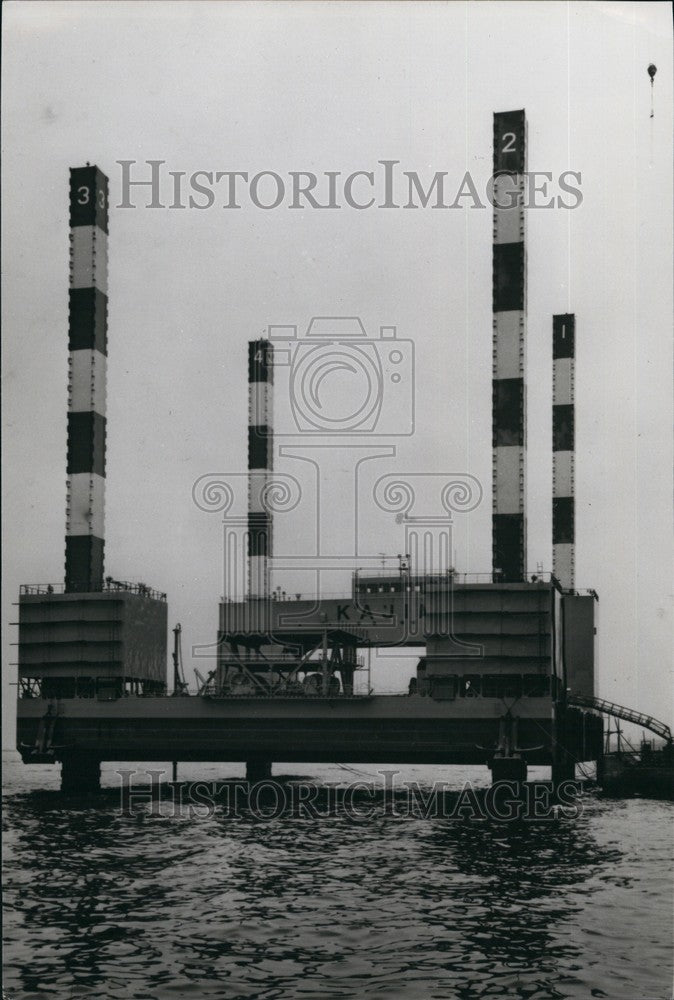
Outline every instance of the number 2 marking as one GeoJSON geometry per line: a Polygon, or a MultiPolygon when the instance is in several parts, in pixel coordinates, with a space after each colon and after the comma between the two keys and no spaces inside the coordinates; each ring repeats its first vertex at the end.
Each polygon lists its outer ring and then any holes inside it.
{"type": "Polygon", "coordinates": [[[78,193],[80,196],[76,202],[80,205],[88,205],[90,198],[90,193],[89,188],[85,186],[78,187],[78,193]]]}
{"type": "Polygon", "coordinates": [[[502,138],[504,144],[502,147],[502,153],[516,152],[516,137],[515,133],[509,132],[504,134],[502,138]]]}

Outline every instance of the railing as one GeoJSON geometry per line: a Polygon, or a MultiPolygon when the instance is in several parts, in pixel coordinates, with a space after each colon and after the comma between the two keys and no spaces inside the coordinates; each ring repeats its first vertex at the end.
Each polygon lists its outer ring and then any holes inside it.
{"type": "Polygon", "coordinates": [[[20,595],[26,595],[57,594],[61,594],[65,592],[65,588],[63,584],[20,584],[20,595]]]}
{"type": "Polygon", "coordinates": [[[336,591],[309,589],[302,592],[279,592],[275,591],[264,597],[251,597],[247,595],[233,596],[220,596],[220,603],[224,605],[235,605],[250,604],[254,606],[266,603],[275,605],[282,603],[295,604],[299,602],[318,601],[322,599],[331,599],[345,601],[351,600],[352,593],[344,589],[336,591]]]}
{"type": "Polygon", "coordinates": [[[257,606],[265,603],[276,606],[281,603],[316,602],[323,600],[351,601],[355,595],[366,594],[370,596],[404,593],[423,593],[430,587],[459,587],[473,584],[494,585],[510,583],[515,584],[549,584],[555,587],[560,593],[591,596],[598,600],[598,595],[593,589],[566,591],[551,572],[533,572],[521,581],[504,580],[503,574],[491,572],[477,573],[461,573],[450,571],[440,574],[421,574],[404,571],[367,569],[354,571],[352,578],[352,588],[349,593],[344,589],[334,591],[308,587],[301,592],[277,587],[265,598],[252,598],[247,595],[220,596],[221,605],[246,605],[257,606]]]}
{"type": "Polygon", "coordinates": [[[423,593],[438,588],[449,589],[473,584],[480,585],[492,585],[508,583],[541,584],[558,584],[552,573],[542,573],[531,574],[521,581],[505,580],[502,573],[458,573],[452,570],[444,573],[435,573],[421,574],[404,571],[396,574],[366,570],[355,572],[353,578],[354,591],[359,594],[366,593],[371,595],[393,593],[423,593]]]}
{"type": "Polygon", "coordinates": [[[354,588],[360,583],[367,584],[379,583],[385,593],[387,588],[406,589],[423,588],[427,586],[452,585],[519,583],[551,584],[561,591],[575,595],[587,595],[599,600],[596,591],[592,589],[567,591],[563,588],[552,572],[542,571],[529,574],[521,580],[507,580],[502,573],[496,572],[472,573],[461,573],[451,570],[441,573],[422,574],[403,570],[398,572],[383,570],[356,570],[353,575],[354,588]]]}
{"type": "Polygon", "coordinates": [[[20,595],[36,595],[63,594],[124,592],[146,597],[160,601],[167,601],[167,594],[157,591],[143,583],[134,583],[126,581],[118,581],[108,578],[102,587],[91,590],[66,589],[65,584],[61,583],[53,584],[20,584],[20,595]]]}
{"type": "Polygon", "coordinates": [[[271,667],[276,663],[290,663],[299,661],[302,657],[289,653],[270,653],[263,656],[254,656],[243,653],[237,654],[227,651],[218,653],[218,662],[223,665],[240,665],[265,668],[271,667]]]}
{"type": "Polygon", "coordinates": [[[365,592],[370,596],[384,595],[404,592],[423,593],[427,586],[457,586],[475,584],[496,584],[509,582],[553,584],[562,590],[552,573],[542,573],[530,574],[524,581],[504,581],[500,574],[488,573],[454,573],[421,575],[370,570],[356,572],[353,577],[351,591],[341,590],[332,591],[314,588],[305,588],[303,592],[273,590],[266,598],[251,598],[247,595],[233,596],[221,596],[220,603],[225,606],[230,605],[240,606],[245,605],[256,606],[266,604],[275,606],[279,604],[327,600],[352,601],[355,592],[358,596],[365,592]]]}
{"type": "Polygon", "coordinates": [[[669,743],[672,743],[672,732],[668,725],[652,717],[629,708],[594,697],[575,695],[569,695],[567,699],[568,703],[573,706],[593,709],[601,713],[630,722],[655,733],[669,743]]]}
{"type": "MultiPolygon", "coordinates": [[[[267,670],[273,668],[275,664],[302,664],[302,668],[320,670],[322,663],[318,660],[305,659],[301,656],[290,653],[268,654],[264,656],[256,657],[221,651],[218,655],[218,665],[229,667],[241,666],[248,668],[257,668],[261,670],[267,670]]],[[[363,656],[357,656],[354,663],[344,665],[352,666],[357,670],[364,669],[365,663],[363,656]]]]}
{"type": "Polygon", "coordinates": [[[304,691],[291,691],[285,690],[271,691],[251,690],[246,693],[233,693],[213,684],[209,684],[200,689],[199,697],[221,700],[262,700],[269,701],[290,700],[294,701],[311,700],[347,701],[371,698],[373,694],[373,688],[360,692],[353,692],[348,694],[341,691],[330,694],[324,694],[320,692],[311,693],[304,691]]]}

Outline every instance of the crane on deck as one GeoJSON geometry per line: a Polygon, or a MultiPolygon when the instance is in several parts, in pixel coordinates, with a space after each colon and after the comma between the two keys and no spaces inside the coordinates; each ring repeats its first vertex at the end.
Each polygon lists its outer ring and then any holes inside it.
{"type": "Polygon", "coordinates": [[[174,669],[173,686],[173,696],[188,694],[188,686],[184,676],[181,641],[181,625],[179,622],[173,630],[174,638],[174,647],[172,655],[174,669]]]}

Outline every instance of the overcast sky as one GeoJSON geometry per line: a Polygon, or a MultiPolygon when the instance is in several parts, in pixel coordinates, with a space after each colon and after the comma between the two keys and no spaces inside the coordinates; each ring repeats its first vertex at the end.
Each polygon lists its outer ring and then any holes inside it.
{"type": "MultiPolygon", "coordinates": [[[[68,168],[91,161],[109,175],[112,207],[120,202],[121,160],[165,159],[165,170],[276,172],[378,171],[377,161],[392,158],[427,181],[446,170],[450,189],[469,171],[483,192],[491,170],[492,112],[526,108],[529,170],[582,173],[582,206],[527,212],[528,298],[529,567],[551,569],[551,316],[568,310],[577,316],[577,586],[598,591],[598,694],[672,721],[672,391],[671,9],[668,3],[69,3],[7,3],[3,12],[3,208],[4,478],[3,680],[12,681],[18,584],[63,579],[67,378],[68,168]],[[653,119],[647,66],[656,63],[653,119]]],[[[246,470],[246,343],[274,323],[306,326],[313,315],[359,315],[371,337],[388,324],[415,347],[416,433],[395,440],[396,456],[375,466],[382,473],[468,472],[482,482],[486,497],[474,512],[454,517],[456,564],[460,571],[485,572],[491,566],[491,209],[355,210],[261,210],[244,197],[241,209],[183,210],[111,209],[110,228],[106,571],[117,578],[141,580],[169,593],[169,621],[183,623],[186,647],[214,640],[222,581],[222,521],[194,506],[191,486],[202,474],[246,470]]],[[[352,452],[321,458],[330,484],[326,513],[338,524],[354,463],[352,452]]],[[[400,526],[384,515],[368,524],[365,548],[394,554],[402,549],[400,526]]],[[[292,551],[306,523],[298,514],[277,524],[278,551],[292,551]]],[[[393,689],[409,672],[378,665],[379,689],[393,689]]],[[[14,688],[5,700],[5,744],[11,744],[14,688]]],[[[279,467],[296,475],[301,464],[288,459],[279,467]]]]}

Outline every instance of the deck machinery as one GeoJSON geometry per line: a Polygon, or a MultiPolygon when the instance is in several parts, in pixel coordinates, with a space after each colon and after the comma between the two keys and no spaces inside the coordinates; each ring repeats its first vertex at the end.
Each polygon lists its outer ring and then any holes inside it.
{"type": "Polygon", "coordinates": [[[554,325],[555,393],[553,416],[555,464],[553,524],[556,575],[528,575],[526,553],[526,269],[524,204],[526,124],[523,110],[494,115],[492,572],[485,576],[461,576],[450,570],[426,574],[403,562],[398,573],[354,573],[351,592],[342,599],[281,600],[271,592],[272,522],[263,500],[273,471],[273,348],[267,339],[249,344],[249,503],[247,525],[248,597],[221,603],[216,666],[194,697],[167,694],[167,595],[104,576],[104,512],[106,404],[108,182],[99,169],[90,165],[70,171],[69,382],[65,585],[22,586],[19,601],[17,743],[25,763],[61,762],[64,790],[97,788],[101,761],[246,761],[249,779],[269,775],[272,761],[489,764],[494,778],[525,779],[528,764],[551,764],[555,781],[572,776],[575,762],[597,759],[602,755],[602,718],[571,705],[573,696],[591,701],[594,694],[594,596],[574,591],[573,407],[574,317],[556,317],[554,325]],[[404,695],[376,695],[365,680],[363,656],[369,649],[418,650],[419,657],[404,695]]]}

